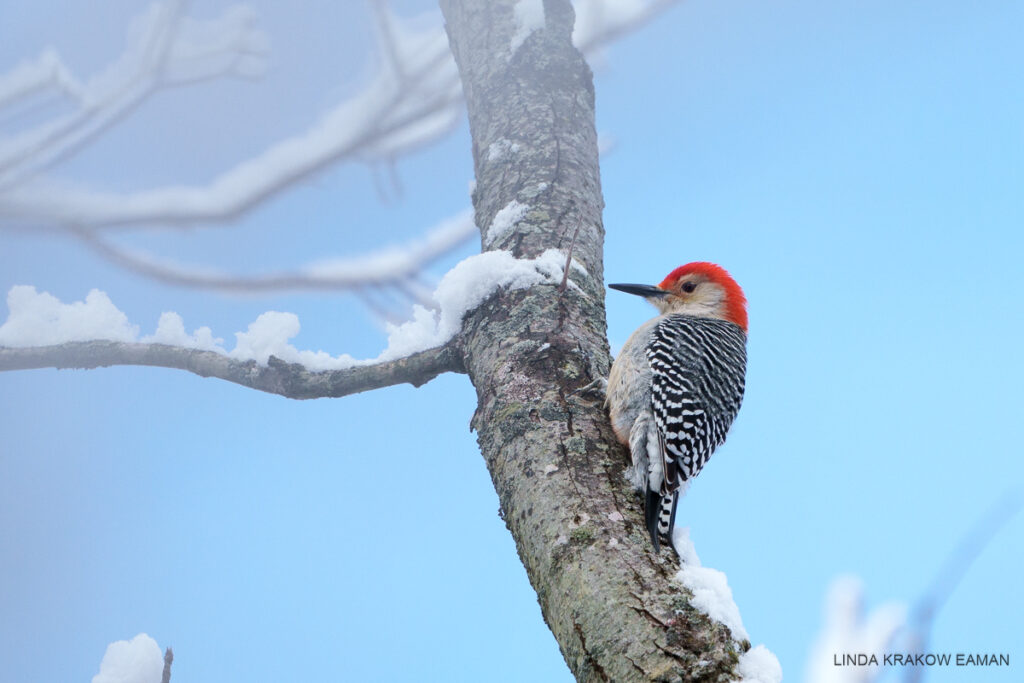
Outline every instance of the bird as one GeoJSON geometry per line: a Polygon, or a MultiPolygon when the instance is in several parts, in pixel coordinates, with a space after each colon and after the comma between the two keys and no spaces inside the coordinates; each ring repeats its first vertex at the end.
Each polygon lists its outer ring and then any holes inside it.
{"type": "Polygon", "coordinates": [[[608,378],[606,402],[616,439],[630,448],[632,464],[627,470],[627,477],[644,496],[645,523],[656,554],[665,543],[674,549],[672,534],[681,486],[699,473],[718,446],[722,445],[742,403],[745,385],[748,316],[745,294],[733,277],[719,265],[704,261],[678,266],[659,285],[609,284],[609,288],[642,297],[655,306],[660,313],[633,332],[614,361],[608,378]]]}

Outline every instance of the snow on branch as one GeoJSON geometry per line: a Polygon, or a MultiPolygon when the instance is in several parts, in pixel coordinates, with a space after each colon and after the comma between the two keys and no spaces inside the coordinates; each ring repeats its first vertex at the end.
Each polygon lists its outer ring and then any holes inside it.
{"type": "Polygon", "coordinates": [[[48,368],[90,369],[118,365],[136,365],[186,370],[202,377],[213,377],[262,391],[296,399],[339,397],[403,383],[419,386],[446,372],[463,372],[457,354],[448,346],[434,348],[391,361],[354,366],[337,370],[311,371],[302,364],[287,362],[271,355],[264,366],[253,360],[236,360],[217,352],[153,343],[99,341],[71,342],[54,346],[19,348],[0,347],[0,371],[48,368]]]}
{"type": "MultiPolygon", "coordinates": [[[[223,172],[208,185],[164,187],[126,194],[102,192],[40,174],[106,129],[159,87],[227,74],[253,75],[259,72],[267,45],[264,36],[253,28],[253,13],[237,7],[216,21],[199,22],[180,16],[181,3],[157,4],[133,22],[127,52],[106,71],[81,84],[53,51],[0,77],[0,107],[49,87],[57,88],[80,105],[74,113],[0,143],[0,227],[20,222],[40,226],[93,228],[158,224],[186,225],[238,216],[263,200],[337,161],[388,162],[412,149],[432,142],[454,128],[462,113],[461,85],[444,29],[439,22],[424,27],[394,15],[382,0],[375,2],[379,41],[385,56],[365,90],[336,106],[306,131],[272,145],[262,153],[223,172]]],[[[586,0],[577,3],[578,20],[575,41],[585,51],[594,50],[638,26],[676,0],[586,0]]]]}
{"type": "Polygon", "coordinates": [[[164,658],[156,641],[145,633],[140,633],[129,641],[117,641],[108,645],[102,660],[99,673],[92,678],[92,683],[140,683],[144,681],[155,683],[160,680],[164,666],[164,658]]]}
{"type": "MultiPolygon", "coordinates": [[[[238,41],[196,40],[197,34],[219,35],[207,25],[204,32],[193,30],[176,44],[178,59],[143,59],[151,50],[132,49],[109,72],[130,74],[118,88],[93,88],[103,110],[97,113],[95,105],[83,106],[66,121],[43,125],[6,143],[0,150],[0,219],[42,225],[92,228],[160,223],[187,224],[237,216],[264,199],[338,160],[378,161],[391,159],[437,138],[452,129],[461,115],[461,88],[442,25],[418,29],[390,14],[389,30],[380,34],[392,58],[381,63],[375,76],[363,91],[336,106],[305,132],[273,144],[262,153],[231,168],[204,187],[165,187],[128,194],[104,193],[47,177],[28,177],[22,167],[28,165],[34,172],[49,167],[68,146],[57,144],[73,135],[75,145],[98,133],[109,122],[159,85],[209,74],[214,46],[233,47],[238,41]],[[18,162],[18,168],[4,172],[2,163],[6,156],[18,162]],[[41,147],[37,139],[53,140],[49,147],[41,147]],[[94,119],[104,126],[85,125],[94,119]],[[55,134],[71,128],[65,136],[55,134]]],[[[178,24],[166,19],[143,22],[149,28],[146,37],[174,31],[178,24]]],[[[13,81],[24,91],[22,69],[13,81]]],[[[162,18],[170,12],[149,12],[162,18]]],[[[106,83],[110,77],[99,77],[97,82],[106,83]]]]}
{"type": "MultiPolygon", "coordinates": [[[[686,527],[676,527],[673,534],[673,544],[680,557],[680,569],[675,579],[693,593],[691,604],[712,619],[726,626],[736,641],[740,643],[747,641],[749,648],[749,637],[743,625],[738,606],[734,602],[726,575],[721,571],[702,566],[686,527]]],[[[741,655],[737,670],[745,683],[782,683],[782,669],[775,655],[762,644],[749,649],[741,655]]]]}
{"type": "MultiPolygon", "coordinates": [[[[0,137],[0,229],[51,230],[75,236],[110,262],[153,279],[184,286],[236,291],[299,289],[351,290],[384,319],[392,316],[379,297],[411,300],[432,309],[428,291],[421,283],[424,267],[449,252],[475,230],[468,211],[442,224],[421,239],[401,247],[387,248],[360,258],[324,260],[291,271],[240,275],[203,267],[177,265],[121,246],[102,233],[104,228],[162,225],[193,226],[236,216],[321,169],[339,161],[388,162],[447,133],[459,120],[463,107],[460,80],[443,26],[437,21],[396,17],[385,0],[373,0],[381,58],[375,74],[363,91],[337,105],[308,130],[269,146],[264,152],[221,173],[207,185],[161,187],[124,194],[105,192],[53,176],[54,167],[129,113],[159,88],[227,75],[256,76],[262,72],[268,48],[266,36],[255,27],[255,13],[247,7],[233,7],[217,19],[200,21],[184,16],[185,1],[169,0],[155,4],[131,22],[125,52],[102,72],[80,80],[52,49],[0,76],[0,115],[44,97],[59,97],[74,110],[8,138],[0,137]]],[[[589,51],[632,29],[671,3],[666,0],[578,1],[577,44],[589,51]]],[[[526,17],[533,29],[543,24],[543,11],[526,17]]]]}
{"type": "Polygon", "coordinates": [[[47,49],[37,59],[23,62],[5,74],[0,74],[0,109],[51,88],[73,99],[81,101],[85,99],[82,86],[63,63],[58,53],[52,49],[47,49]]]}
{"type": "Polygon", "coordinates": [[[164,312],[154,334],[139,338],[139,327],[130,323],[103,292],[92,290],[84,301],[67,304],[25,285],[12,288],[8,295],[9,318],[0,328],[0,370],[51,368],[89,369],[114,365],[139,365],[186,370],[203,377],[214,377],[259,390],[297,399],[342,396],[401,383],[422,384],[444,372],[462,371],[459,359],[446,344],[411,353],[406,358],[385,352],[373,361],[360,361],[345,355],[334,357],[322,351],[300,351],[288,342],[300,329],[297,315],[272,311],[261,314],[244,332],[235,333],[236,344],[232,352],[225,351],[222,338],[214,338],[210,328],[202,327],[188,334],[178,313],[164,312]]]}
{"type": "Polygon", "coordinates": [[[546,24],[545,10],[543,0],[518,0],[513,9],[516,27],[516,31],[512,37],[508,58],[511,59],[533,31],[544,28],[546,24]]]}
{"type": "MultiPolygon", "coordinates": [[[[76,108],[70,113],[38,125],[11,138],[0,140],[0,207],[7,205],[9,196],[16,216],[20,193],[27,190],[30,197],[35,177],[66,157],[97,136],[160,88],[227,75],[253,76],[261,73],[267,46],[266,37],[254,27],[255,15],[246,8],[231,8],[218,20],[200,21],[181,16],[184,3],[178,0],[154,5],[131,22],[125,52],[103,71],[84,82],[77,79],[55,51],[48,50],[34,62],[23,63],[0,77],[0,107],[9,107],[52,90],[72,101],[76,108]]],[[[8,209],[0,208],[0,214],[10,213],[8,209]]]]}
{"type": "MultiPolygon", "coordinates": [[[[388,347],[375,359],[358,360],[344,354],[336,357],[322,351],[299,350],[289,342],[301,329],[295,314],[272,311],[263,313],[243,332],[235,332],[236,344],[229,352],[207,326],[188,333],[179,314],[165,311],[152,335],[140,337],[140,329],[100,291],[92,290],[84,301],[65,304],[46,292],[40,293],[30,286],[15,286],[8,294],[9,317],[0,328],[0,371],[48,367],[65,368],[92,368],[111,365],[146,365],[184,369],[203,376],[213,376],[250,387],[294,398],[339,396],[403,382],[419,385],[446,371],[464,371],[452,345],[459,332],[463,316],[500,289],[521,289],[539,285],[557,286],[562,280],[566,254],[552,248],[534,259],[515,259],[509,252],[493,251],[467,258],[445,275],[432,296],[438,311],[415,305],[413,320],[389,327],[388,347]]],[[[571,269],[583,271],[574,261],[571,269]]]]}
{"type": "Polygon", "coordinates": [[[346,290],[372,288],[394,288],[425,305],[429,305],[425,298],[410,285],[431,264],[478,233],[472,209],[467,209],[438,224],[425,235],[400,246],[387,247],[359,256],[318,260],[296,270],[256,275],[241,275],[219,272],[208,267],[193,267],[177,265],[141,252],[121,248],[95,231],[76,229],[72,232],[92,249],[112,263],[154,279],[172,284],[213,290],[250,292],[272,290],[346,290]]]}

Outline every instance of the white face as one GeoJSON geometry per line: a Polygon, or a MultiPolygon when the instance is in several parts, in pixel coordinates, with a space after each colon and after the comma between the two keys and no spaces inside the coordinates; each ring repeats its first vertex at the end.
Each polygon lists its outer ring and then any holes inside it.
{"type": "Polygon", "coordinates": [[[708,280],[702,276],[688,276],[683,278],[672,288],[667,296],[647,299],[662,313],[679,313],[696,316],[725,319],[726,304],[726,294],[723,288],[716,283],[708,280]]]}

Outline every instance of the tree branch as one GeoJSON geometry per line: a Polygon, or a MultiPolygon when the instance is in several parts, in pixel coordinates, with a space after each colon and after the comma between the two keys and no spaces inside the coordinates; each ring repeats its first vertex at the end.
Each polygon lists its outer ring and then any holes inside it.
{"type": "MultiPolygon", "coordinates": [[[[926,652],[930,641],[932,628],[938,614],[971,566],[1005,524],[1011,520],[1024,506],[1024,499],[1019,489],[1011,489],[1003,494],[981,518],[977,520],[959,542],[956,548],[946,559],[931,585],[914,609],[909,626],[910,652],[926,652]]],[[[906,667],[903,680],[907,683],[916,683],[923,680],[924,674],[919,667],[906,667]]]]}
{"type": "Polygon", "coordinates": [[[170,683],[171,673],[171,668],[173,661],[173,649],[169,647],[165,649],[164,660],[164,666],[163,666],[161,683],[170,683]]]}
{"type": "MultiPolygon", "coordinates": [[[[463,112],[459,78],[440,27],[415,33],[401,26],[382,0],[375,2],[384,65],[363,92],[339,104],[306,131],[274,144],[258,155],[236,165],[205,186],[156,188],[127,194],[106,193],[53,182],[40,174],[100,135],[161,86],[196,81],[234,71],[245,75],[246,61],[263,57],[263,36],[251,26],[250,16],[229,13],[216,24],[219,38],[204,44],[181,33],[176,13],[159,6],[143,17],[152,30],[107,71],[119,77],[113,88],[101,77],[80,86],[55,55],[45,55],[37,64],[22,66],[0,77],[0,104],[33,94],[53,80],[82,99],[82,107],[65,120],[45,123],[0,147],[0,229],[10,230],[26,223],[36,227],[132,228],[155,224],[182,227],[238,217],[264,201],[339,160],[391,163],[396,157],[435,140],[454,128],[463,112]],[[3,170],[5,156],[12,169],[3,170]]],[[[605,0],[590,0],[579,5],[588,18],[576,35],[581,50],[594,51],[633,29],[678,0],[650,0],[617,7],[605,0]]]]}
{"type": "MultiPolygon", "coordinates": [[[[158,223],[182,226],[240,215],[254,206],[340,159],[369,161],[390,159],[431,141],[452,129],[461,115],[461,98],[457,76],[441,27],[405,36],[419,51],[405,50],[402,78],[395,74],[392,64],[385,66],[362,92],[342,102],[305,132],[276,143],[260,154],[229,169],[208,185],[197,187],[167,187],[126,194],[109,194],[56,184],[42,177],[16,184],[0,175],[0,182],[8,186],[0,194],[0,217],[11,223],[26,222],[41,226],[128,227],[158,223]]],[[[103,128],[87,128],[88,133],[76,137],[76,145],[99,133],[103,128]]],[[[41,165],[29,154],[27,160],[42,169],[53,162],[48,154],[41,165]]],[[[146,94],[154,87],[154,76],[143,80],[146,94]]],[[[119,115],[129,108],[121,105],[115,110],[119,115]]],[[[135,104],[141,95],[130,100],[135,104]]]]}
{"type": "Polygon", "coordinates": [[[11,189],[68,157],[129,113],[161,87],[209,79],[233,71],[242,74],[254,59],[257,63],[265,50],[265,39],[253,26],[251,14],[232,9],[219,19],[199,22],[182,16],[185,1],[170,0],[162,4],[155,4],[134,20],[125,53],[104,71],[83,83],[77,82],[55,53],[49,52],[34,65],[20,67],[0,77],[0,103],[6,106],[32,96],[51,83],[76,100],[79,108],[64,117],[43,123],[0,144],[0,192],[11,189]]]}
{"type": "MultiPolygon", "coordinates": [[[[417,278],[427,266],[449,254],[477,233],[472,210],[467,209],[443,221],[427,233],[400,246],[387,247],[355,257],[323,259],[294,271],[246,275],[214,272],[204,267],[179,266],[119,247],[95,230],[76,228],[69,232],[106,260],[120,267],[152,279],[175,285],[221,291],[244,292],[298,290],[348,290],[368,288],[386,288],[409,289],[409,283],[417,278]]],[[[414,292],[409,298],[427,307],[433,307],[428,298],[414,292]]]]}
{"type": "Polygon", "coordinates": [[[419,387],[444,372],[465,372],[454,342],[391,361],[357,366],[340,370],[312,372],[300,364],[285,362],[271,355],[266,367],[251,360],[239,361],[219,353],[162,344],[89,341],[38,347],[0,347],[0,371],[48,368],[67,369],[89,369],[119,365],[135,365],[181,369],[203,377],[213,377],[254,389],[295,399],[339,397],[403,383],[419,387]]]}

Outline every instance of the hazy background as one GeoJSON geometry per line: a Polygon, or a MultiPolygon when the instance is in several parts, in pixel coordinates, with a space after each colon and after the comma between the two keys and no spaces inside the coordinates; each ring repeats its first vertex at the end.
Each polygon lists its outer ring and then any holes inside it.
{"type": "MultiPolygon", "coordinates": [[[[598,129],[615,141],[602,163],[608,282],[652,282],[687,260],[713,260],[727,267],[747,291],[751,315],[747,398],[729,440],[692,488],[678,510],[705,564],[726,572],[750,637],[778,654],[788,681],[800,681],[830,579],[843,572],[862,577],[871,603],[918,600],[966,530],[1006,491],[1021,487],[1021,386],[1024,104],[1023,5],[1016,2],[690,0],[610,48],[596,78],[598,129]]],[[[97,371],[31,371],[0,375],[0,683],[89,681],[108,643],[146,632],[176,652],[173,680],[568,681],[572,679],[542,619],[468,425],[476,397],[465,376],[445,375],[419,390],[403,386],[336,400],[297,402],[169,369],[115,368],[97,371]]],[[[374,58],[365,4],[311,0],[298,4],[253,2],[273,43],[269,69],[263,81],[224,81],[162,92],[62,168],[63,175],[107,191],[206,181],[284,136],[297,134],[366,81],[374,58]]],[[[381,203],[373,177],[387,172],[350,164],[331,168],[232,224],[183,232],[141,231],[118,241],[176,260],[253,273],[404,241],[468,205],[472,166],[465,122],[452,137],[398,162],[403,195],[381,203]]],[[[0,232],[0,291],[26,283],[73,302],[99,287],[149,335],[162,311],[180,312],[189,331],[205,324],[226,341],[266,310],[294,311],[303,324],[297,347],[373,358],[386,337],[366,307],[342,293],[225,296],[161,285],[113,267],[68,241],[0,232]]],[[[931,651],[1020,654],[1024,595],[1018,590],[1024,519],[1017,515],[985,549],[936,619],[931,651]]],[[[127,24],[146,2],[0,1],[0,72],[52,45],[81,76],[95,71],[120,54],[127,24]]],[[[613,352],[654,309],[611,291],[607,305],[613,352]]],[[[1016,681],[1011,669],[931,669],[929,681],[1016,681]]],[[[216,17],[227,4],[195,0],[192,15],[216,17]]],[[[395,2],[403,16],[433,9],[434,2],[395,2]]],[[[435,273],[479,249],[471,242],[435,273]]]]}

